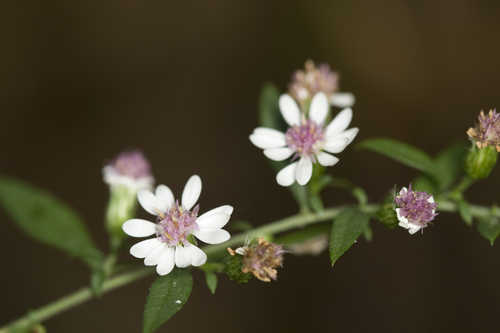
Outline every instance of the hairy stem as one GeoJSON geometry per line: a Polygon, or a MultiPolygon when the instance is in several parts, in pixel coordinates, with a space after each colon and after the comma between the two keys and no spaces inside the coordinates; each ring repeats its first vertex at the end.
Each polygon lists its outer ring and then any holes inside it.
{"type": "MultiPolygon", "coordinates": [[[[210,256],[224,251],[228,247],[243,244],[245,240],[264,235],[272,235],[324,221],[334,218],[344,207],[331,208],[315,213],[307,213],[291,216],[281,220],[276,221],[235,236],[223,244],[207,246],[202,249],[210,256]]],[[[31,312],[1,328],[0,333],[6,333],[27,330],[36,324],[44,321],[64,311],[74,307],[89,300],[93,297],[92,291],[89,287],[85,287],[31,312]]],[[[140,267],[142,268],[136,268],[113,277],[108,278],[104,283],[102,289],[103,294],[152,274],[155,271],[151,268],[140,267]]],[[[471,205],[471,212],[474,217],[484,217],[492,214],[491,209],[487,207],[471,205]]],[[[454,212],[457,210],[456,204],[450,201],[440,201],[438,206],[441,211],[454,212]]],[[[368,213],[373,213],[378,209],[378,205],[365,205],[361,208],[368,213]]]]}

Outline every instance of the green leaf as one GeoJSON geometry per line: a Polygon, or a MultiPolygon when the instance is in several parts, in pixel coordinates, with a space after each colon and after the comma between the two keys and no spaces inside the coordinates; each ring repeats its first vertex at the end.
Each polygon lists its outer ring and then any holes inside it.
{"type": "Polygon", "coordinates": [[[410,167],[417,169],[436,178],[436,179],[440,177],[440,172],[434,165],[433,161],[426,153],[415,147],[392,139],[378,138],[376,139],[369,139],[358,144],[358,148],[366,149],[384,155],[410,167]]]}
{"type": "Polygon", "coordinates": [[[435,160],[436,164],[439,169],[440,177],[436,179],[438,183],[441,190],[445,190],[447,189],[462,176],[464,175],[464,165],[465,159],[467,152],[467,146],[463,143],[458,143],[453,145],[439,153],[435,160]]]}
{"type": "Polygon", "coordinates": [[[478,228],[479,233],[490,242],[491,246],[493,246],[496,239],[500,234],[500,222],[498,218],[493,216],[492,216],[485,218],[481,218],[479,219],[478,228]]]}
{"type": "Polygon", "coordinates": [[[329,248],[332,267],[340,257],[354,244],[357,239],[365,230],[369,222],[369,216],[358,209],[354,208],[346,208],[335,218],[332,227],[330,237],[330,243],[329,248]]]}
{"type": "Polygon", "coordinates": [[[437,186],[433,180],[427,176],[423,175],[418,177],[411,182],[413,190],[420,191],[431,193],[436,193],[437,189],[437,186]]]}
{"type": "Polygon", "coordinates": [[[190,271],[186,269],[176,269],[167,275],[157,278],[150,288],[145,307],[144,314],[143,333],[151,333],[155,331],[171,317],[181,309],[187,301],[190,295],[192,288],[192,277],[190,271]]]}
{"type": "Polygon", "coordinates": [[[473,222],[473,216],[470,210],[470,206],[469,205],[465,200],[461,199],[460,198],[457,202],[458,210],[460,215],[466,224],[466,225],[471,226],[473,222]]]}
{"type": "Polygon", "coordinates": [[[14,222],[27,234],[37,241],[57,248],[72,256],[78,257],[94,268],[100,267],[103,255],[94,245],[85,226],[78,215],[63,203],[48,193],[17,180],[0,177],[0,202],[14,222]]]}
{"type": "Polygon", "coordinates": [[[206,282],[207,286],[212,294],[216,294],[215,293],[217,287],[217,283],[218,281],[217,276],[215,273],[206,271],[205,274],[206,282]]]}
{"type": "Polygon", "coordinates": [[[251,230],[253,227],[251,223],[247,221],[240,220],[238,221],[232,221],[230,227],[232,231],[244,232],[247,231],[251,230]]]}
{"type": "Polygon", "coordinates": [[[373,232],[369,224],[368,223],[366,227],[363,231],[363,234],[365,239],[367,242],[371,242],[373,239],[373,232]]]}
{"type": "Polygon", "coordinates": [[[280,94],[276,86],[271,83],[265,83],[262,88],[259,99],[259,122],[262,126],[276,129],[281,131],[285,130],[287,126],[282,117],[279,108],[279,98],[280,94]]]}
{"type": "Polygon", "coordinates": [[[327,234],[331,227],[329,224],[323,223],[319,223],[321,224],[316,224],[303,229],[291,232],[277,238],[275,241],[276,244],[289,245],[301,243],[308,240],[323,234],[327,234]]]}

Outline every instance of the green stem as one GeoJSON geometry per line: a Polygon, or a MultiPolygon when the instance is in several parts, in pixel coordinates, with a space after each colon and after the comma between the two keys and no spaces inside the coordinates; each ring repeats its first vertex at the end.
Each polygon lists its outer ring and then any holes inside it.
{"type": "MultiPolygon", "coordinates": [[[[244,243],[248,239],[263,235],[272,235],[293,229],[304,227],[311,224],[320,222],[334,218],[344,207],[337,207],[326,209],[317,213],[308,213],[296,215],[271,223],[255,229],[235,236],[223,244],[207,246],[203,248],[207,255],[213,255],[226,249],[226,248],[244,243]]],[[[6,333],[26,330],[36,324],[44,321],[62,312],[85,302],[93,298],[93,294],[90,288],[86,287],[35,310],[1,328],[0,333],[6,333]]],[[[151,268],[140,267],[120,274],[105,281],[102,288],[102,294],[103,294],[152,274],[155,271],[151,268]]],[[[471,205],[471,212],[473,216],[480,217],[490,216],[493,212],[487,207],[471,205]]],[[[457,210],[456,204],[450,201],[441,201],[438,206],[441,211],[454,212],[457,210]]],[[[366,205],[361,208],[368,213],[373,213],[378,209],[378,205],[366,205]]],[[[500,211],[496,213],[500,216],[500,211]]]]}

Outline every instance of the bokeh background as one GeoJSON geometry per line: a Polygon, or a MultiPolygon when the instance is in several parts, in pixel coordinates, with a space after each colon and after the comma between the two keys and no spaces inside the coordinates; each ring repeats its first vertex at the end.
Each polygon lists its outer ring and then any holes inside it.
{"type": "MultiPolygon", "coordinates": [[[[455,0],[433,1],[259,1],[141,1],[137,0],[83,1],[4,1],[1,5],[0,90],[0,172],[48,189],[80,211],[100,247],[107,247],[102,223],[108,192],[101,178],[101,166],[124,148],[141,148],[151,160],[157,180],[180,192],[189,175],[199,172],[204,182],[201,204],[203,210],[228,202],[236,207],[234,218],[249,220],[257,226],[297,212],[289,192],[275,184],[274,175],[261,152],[250,144],[247,136],[257,124],[257,100],[261,84],[271,80],[284,90],[291,75],[307,58],[328,63],[342,74],[341,89],[357,95],[353,124],[362,130],[356,141],[375,136],[391,136],[435,153],[453,141],[464,140],[479,111],[500,105],[500,67],[499,62],[500,2],[455,0]]],[[[209,295],[201,274],[196,274],[195,288],[187,305],[159,332],[288,332],[319,331],[352,332],[497,332],[500,290],[500,246],[492,246],[454,215],[442,213],[432,227],[411,238],[403,229],[391,231],[374,223],[374,242],[359,241],[332,269],[326,253],[318,257],[288,257],[277,282],[266,284],[254,281],[242,287],[221,278],[216,296],[209,295]]],[[[1,324],[87,284],[87,268],[54,250],[32,242],[0,210],[1,324]]],[[[140,332],[143,306],[152,277],[110,293],[98,301],[92,301],[46,322],[49,332],[140,332]]],[[[406,185],[416,173],[374,153],[355,151],[351,145],[341,156],[341,162],[329,171],[336,176],[347,177],[366,188],[372,200],[379,200],[393,184],[406,185]]],[[[497,201],[500,170],[496,170],[489,179],[478,184],[467,194],[471,201],[485,204],[497,201]]],[[[352,200],[341,191],[327,191],[325,200],[332,205],[352,200]]]]}

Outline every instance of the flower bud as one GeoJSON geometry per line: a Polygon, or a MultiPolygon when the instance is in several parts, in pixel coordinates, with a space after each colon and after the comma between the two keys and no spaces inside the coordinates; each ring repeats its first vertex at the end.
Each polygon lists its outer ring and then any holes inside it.
{"type": "Polygon", "coordinates": [[[476,179],[482,179],[488,177],[495,165],[496,164],[498,152],[494,146],[487,145],[482,148],[478,148],[475,146],[470,150],[466,158],[465,163],[465,169],[467,173],[471,178],[476,179]]]}
{"type": "Polygon", "coordinates": [[[137,151],[122,152],[110,163],[103,168],[103,176],[104,180],[110,187],[110,198],[107,209],[106,216],[107,228],[112,236],[112,245],[118,247],[125,235],[122,230],[122,224],[135,216],[137,202],[136,198],[139,190],[152,188],[154,180],[151,174],[151,168],[149,163],[141,152],[137,151]]]}
{"type": "Polygon", "coordinates": [[[390,229],[392,229],[398,225],[398,219],[394,208],[394,204],[391,202],[389,203],[383,203],[379,209],[376,213],[376,217],[378,220],[380,222],[390,229]]]}

